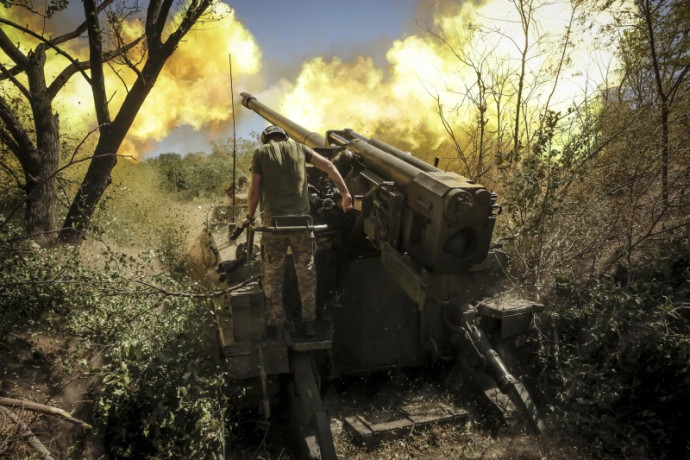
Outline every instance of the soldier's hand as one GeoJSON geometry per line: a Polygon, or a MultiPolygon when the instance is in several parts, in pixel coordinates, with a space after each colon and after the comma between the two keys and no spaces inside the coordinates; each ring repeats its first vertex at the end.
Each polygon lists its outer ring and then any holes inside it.
{"type": "Polygon", "coordinates": [[[353,209],[353,203],[352,196],[348,193],[342,195],[341,206],[344,212],[353,209]]]}

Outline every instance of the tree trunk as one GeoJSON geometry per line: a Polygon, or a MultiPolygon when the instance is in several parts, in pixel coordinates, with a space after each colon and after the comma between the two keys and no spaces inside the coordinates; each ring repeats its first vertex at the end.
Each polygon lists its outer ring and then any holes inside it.
{"type": "Polygon", "coordinates": [[[26,181],[26,190],[27,196],[25,217],[27,232],[31,234],[44,234],[54,231],[56,226],[55,218],[57,197],[55,174],[58,168],[60,147],[59,140],[59,119],[57,113],[53,113],[51,99],[46,88],[43,70],[45,59],[45,54],[42,50],[34,56],[32,64],[27,70],[27,75],[32,87],[33,97],[31,101],[31,106],[36,132],[36,147],[25,153],[27,161],[23,165],[26,181]]]}
{"type": "Polygon", "coordinates": [[[668,207],[669,203],[669,189],[668,180],[669,158],[669,108],[666,100],[662,99],[661,117],[662,129],[662,163],[661,167],[662,181],[662,199],[664,207],[668,207]]]}
{"type": "Polygon", "coordinates": [[[526,65],[527,57],[530,47],[530,29],[533,11],[531,2],[527,0],[513,0],[521,17],[521,25],[524,36],[524,47],[519,50],[521,55],[521,67],[518,79],[518,86],[516,96],[516,109],[514,127],[512,160],[517,163],[519,158],[520,140],[520,127],[521,106],[523,102],[523,94],[526,75],[526,65]]]}
{"type": "Polygon", "coordinates": [[[100,138],[87,172],[67,214],[65,222],[59,236],[60,241],[78,245],[95,210],[96,205],[101,198],[105,190],[112,180],[110,175],[117,162],[116,153],[121,143],[109,142],[105,141],[106,136],[100,138]]]}
{"type": "Polygon", "coordinates": [[[105,84],[102,74],[103,57],[101,43],[101,29],[96,12],[97,8],[94,0],[84,0],[90,46],[92,78],[91,82],[97,116],[100,128],[100,137],[87,172],[67,215],[59,237],[62,242],[78,244],[83,236],[97,204],[111,180],[111,173],[117,162],[117,153],[138,112],[155,83],[166,61],[172,54],[180,41],[212,3],[211,0],[197,0],[188,3],[187,8],[176,29],[168,35],[164,44],[161,39],[170,10],[174,3],[174,0],[151,0],[148,5],[145,29],[148,56],[133,86],[126,96],[114,120],[110,122],[105,84]]]}
{"type": "Polygon", "coordinates": [[[111,173],[117,162],[117,153],[140,108],[151,90],[167,58],[172,51],[166,52],[160,52],[148,60],[142,71],[142,77],[138,78],[126,98],[113,122],[101,128],[101,134],[89,167],[75,198],[72,203],[59,237],[60,241],[71,244],[79,244],[84,235],[98,203],[106,189],[112,180],[111,173]]]}
{"type": "Polygon", "coordinates": [[[27,195],[25,213],[27,234],[46,234],[55,230],[56,203],[57,199],[54,174],[58,166],[58,158],[57,151],[45,151],[41,159],[33,162],[33,167],[25,172],[27,195]]]}
{"type": "Polygon", "coordinates": [[[486,88],[480,72],[478,72],[477,78],[479,94],[479,130],[478,163],[476,173],[472,179],[478,182],[483,174],[484,162],[484,154],[486,131],[486,119],[485,119],[487,110],[486,95],[486,88]]]}

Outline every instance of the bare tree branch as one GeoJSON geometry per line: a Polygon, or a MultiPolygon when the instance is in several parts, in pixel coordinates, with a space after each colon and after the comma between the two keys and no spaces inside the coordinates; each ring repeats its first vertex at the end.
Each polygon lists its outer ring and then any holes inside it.
{"type": "MultiPolygon", "coordinates": [[[[0,18],[0,23],[3,23],[15,28],[35,38],[41,42],[45,45],[55,50],[59,54],[64,57],[79,69],[78,61],[76,60],[70,55],[57,46],[50,43],[51,42],[41,35],[25,27],[19,25],[13,22],[3,18],[0,18]]],[[[86,81],[90,83],[90,77],[82,70],[80,71],[86,80],[86,81]]],[[[28,66],[28,60],[23,63],[28,66]]],[[[1,28],[0,30],[0,34],[4,34],[1,28]]]]}
{"type": "Polygon", "coordinates": [[[91,64],[91,86],[98,125],[105,125],[110,123],[110,117],[107,96],[105,86],[105,79],[103,65],[102,33],[98,18],[98,14],[94,0],[83,0],[84,10],[88,32],[89,44],[89,52],[91,64]]]}
{"type": "MultiPolygon", "coordinates": [[[[87,31],[87,25],[88,21],[84,21],[86,22],[81,23],[77,28],[70,32],[54,38],[50,40],[50,44],[56,45],[73,39],[78,37],[82,34],[87,31]]],[[[112,4],[114,0],[105,0],[95,8],[96,15],[103,11],[107,7],[112,4]]]]}
{"type": "Polygon", "coordinates": [[[59,408],[25,400],[21,400],[10,398],[0,397],[0,406],[17,407],[22,409],[35,411],[59,417],[72,423],[77,424],[87,429],[92,429],[93,427],[89,424],[81,420],[75,418],[65,411],[59,408]]]}
{"type": "Polygon", "coordinates": [[[460,145],[458,140],[452,127],[445,116],[443,111],[443,107],[440,100],[440,96],[437,96],[437,109],[443,125],[446,131],[450,137],[452,141],[458,157],[461,161],[465,167],[466,175],[471,178],[471,173],[469,164],[465,155],[460,145]]]}
{"type": "MultiPolygon", "coordinates": [[[[3,287],[36,286],[45,285],[89,286],[99,288],[104,295],[114,296],[129,295],[151,296],[162,295],[166,297],[172,297],[206,299],[214,298],[222,296],[239,289],[259,279],[260,275],[256,274],[229,288],[220,290],[208,290],[205,292],[173,291],[140,279],[129,279],[125,278],[111,279],[99,279],[92,277],[83,276],[78,279],[61,279],[39,280],[34,279],[22,281],[10,282],[2,284],[3,287]],[[125,281],[128,283],[144,287],[146,289],[122,289],[121,287],[125,281]]],[[[15,242],[28,237],[24,237],[11,239],[7,242],[15,242]]]]}
{"type": "Polygon", "coordinates": [[[36,437],[28,426],[12,411],[0,406],[0,410],[16,423],[21,430],[21,436],[27,439],[30,445],[41,455],[44,460],[55,460],[55,459],[50,452],[40,440],[36,437]]]}
{"type": "Polygon", "coordinates": [[[22,83],[18,81],[4,65],[0,64],[0,69],[1,73],[5,78],[10,80],[19,91],[23,94],[26,99],[30,99],[30,92],[22,83]]]}
{"type": "MultiPolygon", "coordinates": [[[[71,64],[67,67],[56,77],[48,88],[48,92],[51,98],[54,98],[60,90],[74,74],[91,68],[91,61],[78,62],[77,65],[71,64]]],[[[108,51],[103,54],[103,61],[108,62],[120,56],[126,56],[126,53],[143,41],[144,37],[143,35],[135,40],[114,50],[108,51]]]]}
{"type": "MultiPolygon", "coordinates": [[[[10,39],[5,33],[1,27],[0,29],[0,47],[16,65],[20,66],[24,66],[28,64],[29,60],[10,39]]],[[[0,17],[0,23],[4,22],[6,23],[10,21],[8,21],[0,17]]]]}
{"type": "Polygon", "coordinates": [[[25,169],[26,170],[30,160],[28,152],[35,151],[36,148],[28,134],[3,96],[0,94],[0,118],[11,136],[14,142],[7,144],[25,169]]]}
{"type": "MultiPolygon", "coordinates": [[[[163,0],[157,15],[154,32],[157,42],[162,44],[161,36],[168,18],[171,8],[173,4],[173,0],[163,0]]],[[[187,14],[184,16],[189,16],[196,6],[199,0],[192,0],[188,5],[187,14]]],[[[177,38],[171,34],[168,38],[168,42],[177,42],[181,37],[177,38]]],[[[178,27],[176,32],[182,29],[184,25],[184,23],[178,27]]]]}
{"type": "MultiPolygon", "coordinates": [[[[22,184],[20,179],[10,167],[4,163],[5,162],[0,161],[0,166],[4,168],[12,177],[15,180],[17,188],[21,190],[24,189],[24,184],[22,184]]],[[[2,132],[0,130],[0,137],[3,141],[4,142],[5,141],[5,137],[4,137],[2,132]]]]}

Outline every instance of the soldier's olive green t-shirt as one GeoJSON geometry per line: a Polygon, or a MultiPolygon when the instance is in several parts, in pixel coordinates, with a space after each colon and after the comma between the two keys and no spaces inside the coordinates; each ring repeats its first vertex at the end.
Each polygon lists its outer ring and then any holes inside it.
{"type": "Polygon", "coordinates": [[[306,163],[311,161],[312,150],[303,145],[289,140],[278,142],[273,141],[261,146],[255,150],[252,161],[252,172],[261,176],[261,187],[262,209],[264,213],[262,218],[264,223],[269,224],[271,216],[290,215],[303,215],[309,213],[308,186],[306,172],[306,163]]]}

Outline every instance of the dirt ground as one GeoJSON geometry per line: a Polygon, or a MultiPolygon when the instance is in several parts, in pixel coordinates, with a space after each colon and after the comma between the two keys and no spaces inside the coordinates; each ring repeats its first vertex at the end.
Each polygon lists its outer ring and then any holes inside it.
{"type": "MultiPolygon", "coordinates": [[[[61,409],[86,423],[92,423],[90,415],[92,402],[88,395],[97,390],[99,377],[89,371],[102,365],[102,360],[98,354],[81,350],[79,337],[66,337],[34,331],[8,335],[0,340],[0,394],[5,397],[37,403],[61,409]],[[84,357],[78,370],[64,368],[67,357],[77,353],[84,357]]],[[[98,439],[90,435],[90,430],[52,415],[15,407],[6,407],[0,410],[0,458],[35,458],[37,448],[30,444],[29,433],[33,434],[55,458],[69,458],[73,446],[77,445],[85,458],[96,458],[104,452],[98,439]]]]}
{"type": "MultiPolygon", "coordinates": [[[[438,378],[446,373],[427,370],[416,370],[411,372],[393,372],[343,379],[325,383],[323,389],[323,400],[331,418],[331,429],[338,458],[356,460],[423,459],[480,459],[567,460],[583,458],[576,448],[564,442],[553,432],[539,436],[530,431],[524,423],[517,421],[511,425],[495,423],[493,419],[489,420],[481,407],[468,398],[469,389],[461,385],[452,389],[438,378]],[[468,417],[455,422],[419,426],[371,446],[366,446],[348,430],[344,422],[347,417],[357,414],[376,422],[393,420],[396,402],[411,400],[433,407],[442,404],[468,410],[468,417]]],[[[229,458],[294,459],[299,458],[299,452],[290,427],[290,420],[283,396],[273,400],[273,419],[267,423],[256,413],[247,414],[237,421],[241,428],[234,431],[228,439],[229,458]]]]}

